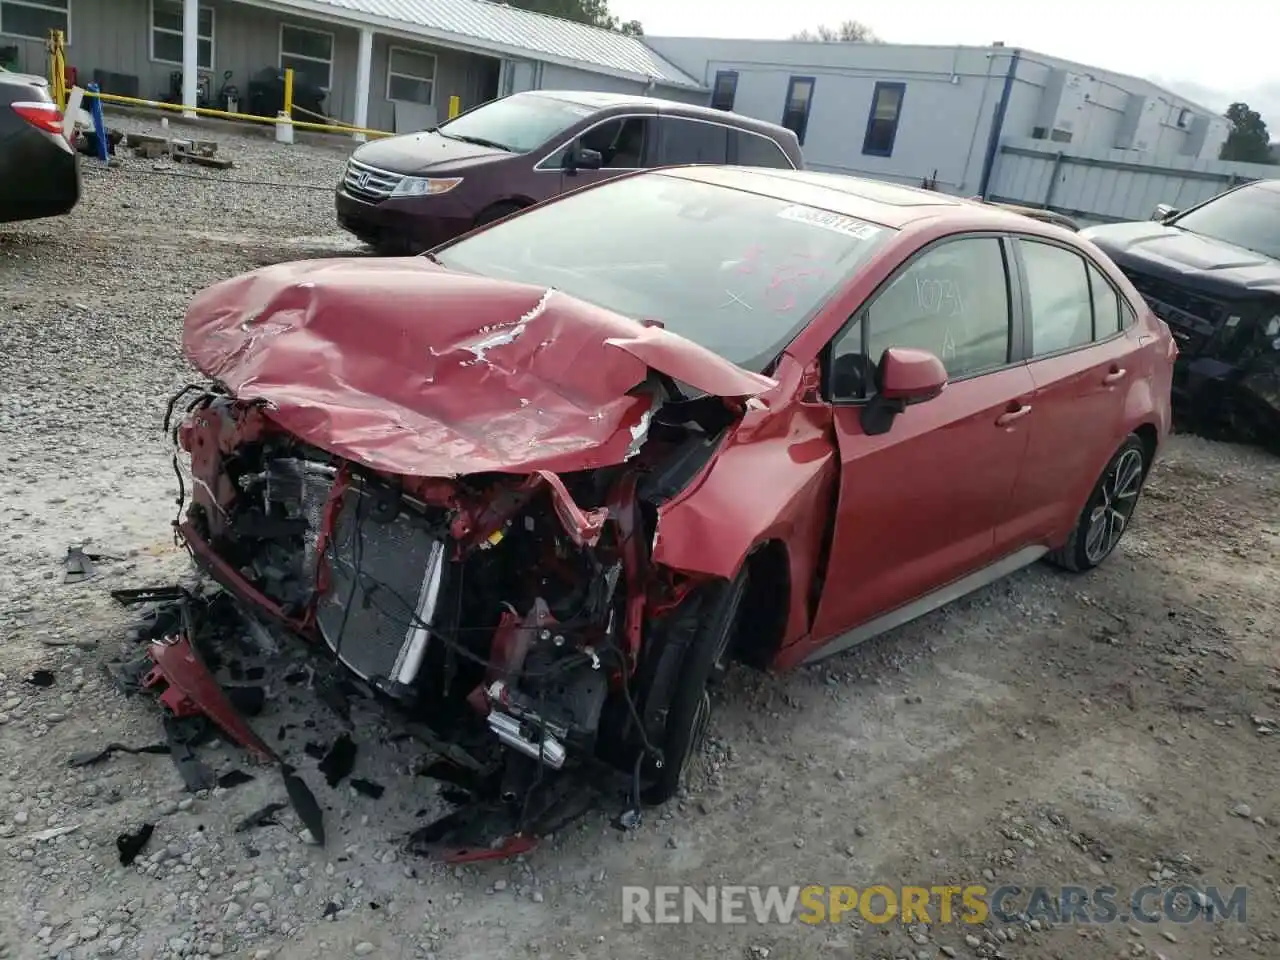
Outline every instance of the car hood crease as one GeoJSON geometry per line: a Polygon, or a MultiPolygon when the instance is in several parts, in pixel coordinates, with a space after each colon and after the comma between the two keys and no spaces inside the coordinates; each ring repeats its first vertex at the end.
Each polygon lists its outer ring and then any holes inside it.
{"type": "Polygon", "coordinates": [[[704,393],[740,400],[774,388],[772,379],[744,370],[711,351],[664,329],[651,327],[552,289],[444,270],[422,258],[339,258],[272,265],[213,285],[195,298],[186,315],[182,347],[189,362],[242,400],[264,402],[270,419],[303,441],[375,469],[407,476],[454,476],[468,473],[587,469],[623,462],[630,454],[653,400],[635,390],[655,370],[704,393]]]}

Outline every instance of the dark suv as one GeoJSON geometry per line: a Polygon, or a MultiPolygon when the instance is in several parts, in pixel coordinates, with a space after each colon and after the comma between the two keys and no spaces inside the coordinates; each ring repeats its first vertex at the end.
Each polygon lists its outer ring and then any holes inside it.
{"type": "Polygon", "coordinates": [[[1175,399],[1182,421],[1199,432],[1257,442],[1280,449],[1280,179],[1249,182],[1182,211],[1161,204],[1150,221],[1090,227],[1081,232],[1110,256],[1172,330],[1180,350],[1174,381],[1175,399]]]}
{"type": "Polygon", "coordinates": [[[414,252],[431,247],[525,207],[584,185],[640,168],[696,163],[799,169],[803,164],[797,137],[789,129],[733,113],[660,99],[590,92],[542,91],[520,93],[485,103],[431,130],[369,142],[354,151],[336,193],[337,216],[342,228],[386,252],[414,252]]]}

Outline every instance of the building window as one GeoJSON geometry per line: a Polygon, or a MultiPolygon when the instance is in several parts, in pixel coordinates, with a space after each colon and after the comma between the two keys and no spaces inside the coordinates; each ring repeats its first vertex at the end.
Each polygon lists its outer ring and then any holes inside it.
{"type": "Polygon", "coordinates": [[[66,41],[70,43],[70,0],[0,0],[0,34],[46,41],[50,30],[63,30],[66,41]]]}
{"type": "Polygon", "coordinates": [[[803,145],[805,141],[805,133],[809,116],[815,81],[812,77],[792,77],[790,79],[781,125],[795,133],[799,143],[803,145]]]}
{"type": "Polygon", "coordinates": [[[739,74],[735,71],[717,71],[715,78],[710,105],[712,108],[727,111],[733,110],[739,74]]]}
{"type": "Polygon", "coordinates": [[[280,35],[280,50],[279,65],[281,69],[292,68],[296,75],[301,74],[312,84],[326,90],[331,87],[334,38],[332,33],[282,23],[280,35]]]}
{"type": "MultiPolygon", "coordinates": [[[[183,61],[183,8],[180,0],[152,0],[151,60],[181,66],[183,61]]],[[[213,70],[214,13],[210,7],[200,6],[198,10],[197,41],[197,65],[199,69],[213,70]]]]}
{"type": "Polygon", "coordinates": [[[894,82],[878,82],[875,86],[864,138],[863,154],[884,157],[891,157],[895,141],[906,84],[894,82]]]}
{"type": "Polygon", "coordinates": [[[393,46],[389,50],[386,98],[391,101],[401,101],[429,105],[433,103],[434,82],[436,71],[436,58],[432,54],[393,46]]]}

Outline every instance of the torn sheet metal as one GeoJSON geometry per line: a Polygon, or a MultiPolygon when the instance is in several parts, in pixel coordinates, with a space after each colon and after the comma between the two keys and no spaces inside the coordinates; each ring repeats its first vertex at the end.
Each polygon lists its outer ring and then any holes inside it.
{"type": "Polygon", "coordinates": [[[182,344],[188,360],[244,401],[263,401],[266,415],[283,429],[312,444],[375,469],[405,476],[447,476],[495,471],[580,470],[624,462],[652,401],[634,391],[654,369],[701,392],[740,400],[774,388],[772,379],[742,369],[711,351],[659,327],[647,327],[615,313],[545,288],[444,271],[425,260],[350,258],[273,265],[217,284],[199,294],[187,313],[182,344]]]}
{"type": "Polygon", "coordinates": [[[264,762],[278,762],[278,757],[256,734],[243,719],[208,669],[204,664],[185,635],[176,635],[161,641],[152,643],[147,650],[156,666],[142,684],[144,688],[153,689],[163,683],[168,685],[160,695],[161,702],[178,718],[205,715],[230,737],[264,762]]]}

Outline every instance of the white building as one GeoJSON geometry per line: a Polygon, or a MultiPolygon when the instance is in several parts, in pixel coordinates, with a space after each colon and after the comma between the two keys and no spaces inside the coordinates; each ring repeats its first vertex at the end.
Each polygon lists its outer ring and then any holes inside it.
{"type": "Polygon", "coordinates": [[[966,195],[984,193],[1001,141],[1013,138],[1034,138],[1069,147],[1073,154],[1122,149],[1137,163],[1155,166],[1174,159],[1215,159],[1230,127],[1224,117],[1141,79],[1074,63],[1043,54],[996,45],[987,48],[647,37],[648,45],[712,90],[712,105],[790,126],[801,136],[806,163],[814,168],[916,183],[935,176],[938,189],[966,195]]]}
{"type": "Polygon", "coordinates": [[[532,89],[590,89],[707,103],[790,126],[800,134],[806,161],[811,167],[913,183],[935,178],[937,189],[962,194],[986,193],[1003,143],[1044,142],[1008,148],[1034,154],[1064,151],[1080,157],[1121,150],[1104,163],[1148,167],[1214,159],[1228,131],[1225,118],[1140,79],[999,45],[986,48],[847,43],[632,37],[483,0],[0,0],[0,67],[46,73],[45,39],[51,28],[67,33],[67,60],[82,84],[96,79],[106,92],[224,107],[223,83],[237,85],[243,110],[255,76],[289,66],[324,92],[323,111],[343,122],[390,131],[418,130],[444,119],[455,95],[464,110],[502,94],[532,89]]]}

